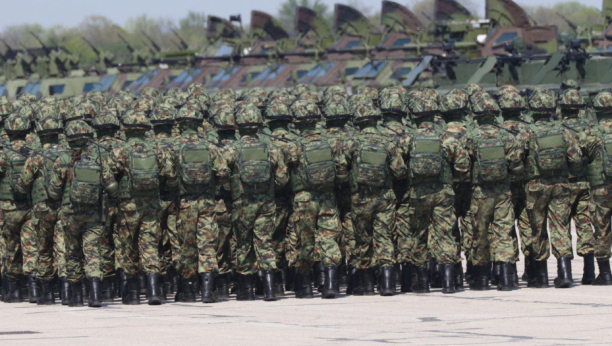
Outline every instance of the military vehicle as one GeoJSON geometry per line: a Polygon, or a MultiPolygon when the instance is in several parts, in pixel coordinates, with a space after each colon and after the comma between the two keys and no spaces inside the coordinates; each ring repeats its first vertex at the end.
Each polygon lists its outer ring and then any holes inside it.
{"type": "Polygon", "coordinates": [[[208,15],[205,41],[200,50],[191,49],[175,31],[181,49],[174,51],[165,51],[152,39],[143,33],[142,38],[148,48],[136,49],[119,32],[116,37],[125,44],[131,53],[131,61],[116,63],[111,53],[102,52],[84,39],[98,57],[98,63],[86,71],[78,67],[78,58],[56,45],[48,47],[36,36],[42,48],[17,49],[5,44],[4,53],[0,57],[4,62],[3,75],[0,80],[0,94],[13,98],[24,92],[42,96],[66,97],[96,90],[114,92],[125,88],[137,94],[149,86],[163,91],[174,88],[186,88],[193,83],[202,84],[213,93],[223,88],[242,90],[255,87],[271,88],[292,86],[300,83],[318,86],[343,85],[351,89],[362,86],[381,87],[395,85],[410,88],[422,87],[447,88],[473,83],[494,86],[503,84],[526,85],[557,85],[569,78],[580,80],[586,92],[603,88],[612,81],[610,42],[612,38],[612,0],[604,0],[603,15],[607,24],[585,28],[575,28],[575,36],[560,38],[556,26],[536,24],[513,0],[486,0],[486,19],[478,19],[456,0],[436,0],[431,22],[422,24],[417,15],[404,6],[392,1],[382,1],[380,24],[374,26],[365,15],[348,5],[335,4],[332,23],[311,9],[300,7],[296,9],[295,38],[271,15],[258,11],[251,11],[250,31],[245,33],[240,16],[232,16],[228,19],[208,15]]]}

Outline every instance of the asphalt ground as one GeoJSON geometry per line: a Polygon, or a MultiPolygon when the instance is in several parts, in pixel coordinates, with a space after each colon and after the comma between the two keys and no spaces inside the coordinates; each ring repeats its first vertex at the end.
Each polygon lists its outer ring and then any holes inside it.
{"type": "MultiPolygon", "coordinates": [[[[550,345],[567,344],[612,344],[612,287],[581,286],[580,281],[582,274],[582,258],[573,261],[573,272],[576,285],[569,289],[555,289],[552,281],[556,275],[556,261],[552,257],[549,261],[550,289],[528,289],[522,281],[521,288],[509,292],[464,290],[452,295],[442,294],[439,289],[432,289],[431,294],[419,295],[412,293],[398,294],[392,297],[355,297],[342,294],[335,300],[324,300],[317,294],[314,299],[295,299],[292,293],[276,302],[265,302],[260,298],[252,302],[227,301],[214,304],[166,302],[160,306],[148,306],[144,300],[140,306],[124,306],[117,300],[100,308],[70,308],[60,305],[39,307],[35,304],[0,304],[0,345],[201,345],[352,345],[407,344],[425,345],[524,344],[550,345]]],[[[520,261],[518,273],[524,272],[520,261]]]]}

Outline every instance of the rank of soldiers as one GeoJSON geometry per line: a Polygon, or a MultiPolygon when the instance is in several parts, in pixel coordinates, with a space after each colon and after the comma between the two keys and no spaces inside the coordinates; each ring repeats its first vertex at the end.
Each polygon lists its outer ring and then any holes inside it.
{"type": "Polygon", "coordinates": [[[571,224],[575,224],[578,255],[584,258],[583,285],[612,285],[610,223],[612,207],[612,93],[602,91],[589,101],[580,96],[578,84],[569,80],[557,91],[504,86],[491,93],[474,84],[441,95],[433,89],[365,88],[350,96],[343,87],[331,86],[320,93],[305,85],[269,91],[254,87],[240,94],[228,89],[211,96],[200,84],[161,93],[147,88],[138,97],[124,90],[112,95],[93,92],[69,99],[42,98],[23,93],[16,101],[0,100],[2,147],[0,153],[0,207],[2,292],[4,303],[56,304],[56,292],[63,305],[99,307],[119,297],[123,304],[160,304],[174,294],[174,301],[212,303],[230,298],[273,301],[292,290],[297,298],[311,298],[315,289],[326,299],[345,294],[391,296],[398,292],[428,293],[431,286],[449,294],[464,289],[510,291],[519,287],[517,264],[521,250],[525,257],[523,280],[532,288],[549,288],[547,261],[551,252],[557,261],[556,289],[573,286],[571,224]]]}

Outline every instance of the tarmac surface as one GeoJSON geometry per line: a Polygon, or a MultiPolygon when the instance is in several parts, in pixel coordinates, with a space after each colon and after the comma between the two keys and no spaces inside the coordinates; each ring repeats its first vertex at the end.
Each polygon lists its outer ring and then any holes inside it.
{"type": "MultiPolygon", "coordinates": [[[[552,257],[549,261],[550,289],[528,289],[522,281],[521,288],[509,292],[464,290],[452,295],[442,294],[438,288],[425,295],[410,293],[398,294],[392,297],[355,297],[342,294],[335,300],[323,300],[317,295],[312,299],[295,299],[292,293],[276,302],[265,302],[260,298],[252,302],[239,302],[232,300],[215,304],[166,302],[161,306],[148,306],[143,299],[141,306],[124,306],[117,300],[100,308],[69,308],[58,304],[48,307],[40,307],[34,304],[0,304],[0,345],[103,345],[107,346],[130,345],[283,345],[359,345],[406,344],[427,345],[520,344],[554,345],[561,344],[610,344],[612,340],[612,287],[580,286],[582,274],[582,258],[573,260],[574,287],[567,289],[555,289],[552,281],[556,276],[556,262],[552,257]]],[[[523,262],[519,262],[519,274],[523,273],[523,262]]]]}

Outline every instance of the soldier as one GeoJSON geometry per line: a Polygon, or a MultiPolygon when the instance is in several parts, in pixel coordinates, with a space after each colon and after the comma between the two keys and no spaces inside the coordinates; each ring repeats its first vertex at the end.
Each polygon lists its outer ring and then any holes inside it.
{"type": "Polygon", "coordinates": [[[460,174],[466,174],[470,167],[468,154],[453,137],[445,134],[443,129],[434,123],[434,118],[440,114],[437,102],[429,98],[417,98],[412,100],[410,110],[418,127],[410,136],[405,136],[400,143],[400,148],[409,161],[409,198],[405,198],[400,209],[400,215],[405,210],[406,220],[398,228],[398,249],[402,252],[403,262],[411,262],[416,267],[417,281],[412,283],[412,290],[417,293],[429,293],[429,281],[427,267],[428,252],[441,263],[443,274],[443,293],[455,293],[454,267],[457,262],[457,240],[453,234],[454,208],[455,193],[452,188],[452,169],[460,174]]]}
{"type": "Polygon", "coordinates": [[[294,194],[293,208],[294,212],[290,221],[299,239],[298,257],[296,265],[297,275],[295,284],[296,298],[303,298],[312,297],[312,288],[310,282],[310,272],[318,253],[324,266],[325,276],[322,298],[333,298],[339,293],[337,287],[337,270],[342,256],[336,239],[341,229],[335,195],[334,187],[348,178],[347,163],[339,147],[333,146],[327,135],[321,130],[317,129],[317,123],[321,118],[320,111],[316,105],[306,100],[297,100],[291,107],[295,127],[300,133],[300,137],[297,142],[299,151],[299,162],[291,168],[291,187],[294,194]]]}
{"type": "Polygon", "coordinates": [[[23,278],[22,242],[20,237],[23,224],[29,219],[31,205],[26,194],[22,194],[13,187],[23,170],[27,155],[19,153],[26,144],[26,136],[31,130],[29,118],[19,114],[13,114],[5,121],[4,128],[9,139],[4,145],[0,162],[0,203],[2,222],[2,236],[5,246],[4,250],[3,267],[5,277],[7,281],[9,290],[4,294],[4,303],[17,303],[23,300],[21,291],[23,278]]]}
{"type": "MultiPolygon", "coordinates": [[[[473,266],[470,288],[476,290],[487,290],[489,286],[487,263],[492,260],[499,269],[499,276],[495,283],[499,291],[511,291],[513,284],[513,278],[511,266],[515,261],[513,241],[514,219],[510,185],[510,176],[522,173],[523,167],[523,152],[518,142],[501,126],[496,123],[501,109],[488,94],[482,93],[476,100],[473,111],[474,119],[479,124],[467,134],[466,145],[472,164],[472,200],[470,204],[473,240],[471,245],[469,258],[473,266]]],[[[502,105],[507,106],[506,102],[502,99],[502,105]]]]}
{"type": "Polygon", "coordinates": [[[258,139],[257,132],[263,127],[263,121],[259,109],[253,106],[247,106],[236,114],[236,122],[240,135],[240,139],[227,148],[224,154],[227,158],[228,165],[231,171],[230,184],[233,203],[232,208],[232,220],[237,240],[237,265],[236,272],[238,276],[239,288],[237,300],[254,300],[252,275],[259,270],[264,271],[264,300],[269,301],[276,300],[274,283],[275,277],[274,273],[278,270],[276,262],[276,255],[272,247],[275,222],[274,190],[287,184],[287,168],[284,163],[281,153],[274,147],[258,139]]]}
{"type": "Polygon", "coordinates": [[[358,295],[374,295],[374,270],[380,267],[380,275],[378,279],[380,296],[392,296],[395,292],[395,276],[393,272],[394,256],[393,240],[396,217],[396,207],[397,201],[393,188],[392,179],[405,177],[406,171],[406,166],[397,148],[397,142],[389,139],[377,129],[377,123],[383,116],[371,105],[365,104],[358,108],[353,121],[360,129],[360,133],[349,142],[346,152],[347,161],[351,166],[349,181],[352,194],[351,201],[352,214],[356,243],[356,256],[362,285],[352,293],[358,295]]]}
{"type": "Polygon", "coordinates": [[[140,111],[135,111],[128,115],[124,116],[122,120],[127,140],[123,145],[113,149],[110,156],[111,166],[114,175],[119,177],[119,197],[118,231],[121,253],[119,265],[123,270],[127,278],[127,284],[121,295],[123,304],[139,304],[138,274],[140,270],[139,265],[139,258],[147,278],[147,296],[149,305],[161,305],[161,299],[159,287],[159,275],[160,271],[158,247],[160,239],[158,215],[160,207],[159,202],[159,196],[160,178],[174,179],[174,167],[168,157],[168,153],[160,153],[156,147],[145,141],[145,135],[151,128],[151,124],[144,113],[140,111]]]}
{"type": "MultiPolygon", "coordinates": [[[[587,176],[587,166],[585,160],[585,164],[575,170],[570,171],[569,179],[570,189],[570,198],[571,208],[570,217],[574,222],[577,238],[577,255],[584,258],[584,267],[582,281],[582,285],[590,285],[595,278],[595,270],[593,240],[593,232],[591,226],[591,219],[589,211],[590,191],[587,176]]],[[[562,118],[562,125],[565,129],[569,130],[572,135],[577,137],[583,132],[591,127],[586,112],[586,103],[579,94],[577,89],[572,88],[564,91],[561,96],[559,102],[559,106],[562,118]]],[[[583,147],[582,142],[579,146],[583,147]]]]}
{"type": "Polygon", "coordinates": [[[178,267],[183,280],[181,290],[178,296],[178,301],[187,302],[195,302],[196,296],[195,288],[198,272],[201,276],[202,282],[202,303],[213,303],[217,300],[214,294],[214,275],[218,272],[217,255],[217,245],[218,229],[215,214],[215,208],[216,204],[214,198],[217,184],[225,184],[229,172],[227,165],[218,148],[209,141],[198,136],[198,128],[202,126],[203,117],[201,113],[196,112],[194,108],[183,107],[175,117],[181,134],[179,138],[174,141],[172,148],[173,161],[177,168],[177,174],[179,185],[180,202],[177,220],[177,232],[179,236],[180,251],[178,267]]]}
{"type": "Polygon", "coordinates": [[[534,122],[528,125],[534,135],[529,139],[525,168],[526,188],[526,208],[530,223],[532,235],[528,238],[532,241],[533,252],[530,259],[533,275],[529,275],[530,281],[527,287],[543,288],[548,287],[548,279],[547,260],[550,255],[550,244],[558,265],[558,276],[555,280],[555,288],[568,288],[572,285],[571,261],[573,257],[569,222],[570,208],[570,192],[568,178],[570,168],[579,167],[582,163],[581,153],[575,138],[569,132],[550,119],[555,110],[555,99],[549,92],[539,91],[530,97],[529,104],[534,122]],[[547,230],[547,220],[550,233],[550,242],[547,230]]]}
{"type": "MultiPolygon", "coordinates": [[[[24,224],[22,232],[34,235],[36,249],[34,262],[36,266],[36,278],[41,281],[42,292],[37,301],[39,305],[55,304],[53,285],[53,280],[55,271],[53,267],[53,247],[54,229],[57,219],[57,215],[60,205],[59,201],[50,200],[47,190],[50,182],[53,165],[60,155],[68,155],[68,149],[64,143],[60,143],[59,134],[63,132],[63,127],[58,118],[48,117],[37,123],[36,130],[42,142],[44,152],[38,151],[31,154],[26,161],[22,172],[15,184],[15,189],[21,194],[29,195],[33,204],[31,219],[24,224]]],[[[32,291],[32,286],[36,284],[30,280],[31,297],[36,295],[32,291]]]]}
{"type": "Polygon", "coordinates": [[[60,222],[63,227],[66,245],[66,274],[71,287],[70,307],[83,306],[83,292],[82,288],[83,270],[90,281],[90,294],[88,303],[89,307],[101,307],[101,281],[103,277],[100,246],[103,229],[103,212],[102,200],[103,190],[112,195],[117,192],[118,186],[111,173],[107,162],[103,160],[100,154],[99,147],[89,143],[93,138],[93,129],[81,119],[70,123],[66,129],[66,134],[71,151],[70,155],[63,153],[57,158],[53,166],[48,191],[49,197],[57,202],[61,201],[62,207],[59,213],[60,222]]]}

